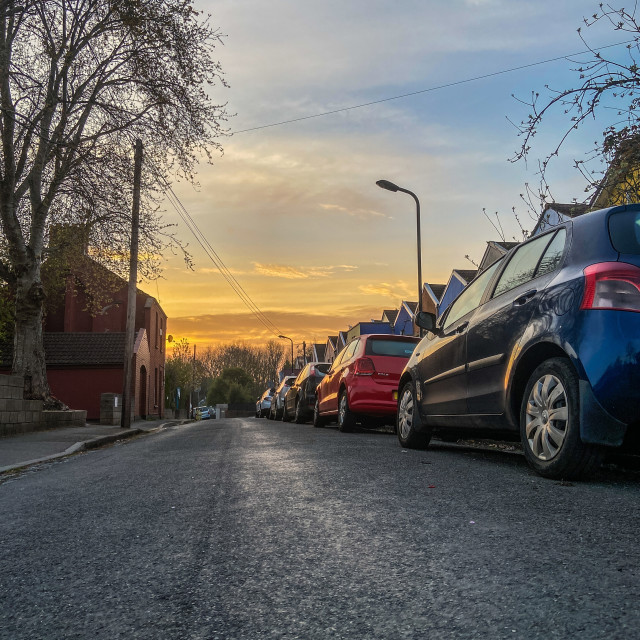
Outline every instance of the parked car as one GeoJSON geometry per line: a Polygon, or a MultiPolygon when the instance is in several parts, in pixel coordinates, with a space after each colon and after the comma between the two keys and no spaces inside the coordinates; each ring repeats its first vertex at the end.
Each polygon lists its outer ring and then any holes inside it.
{"type": "Polygon", "coordinates": [[[209,407],[205,406],[200,406],[195,408],[194,416],[196,420],[203,420],[211,418],[209,407]]]}
{"type": "Polygon", "coordinates": [[[397,389],[400,376],[419,339],[412,336],[403,336],[372,334],[358,337],[351,341],[336,357],[328,373],[317,387],[314,408],[314,426],[320,427],[333,419],[337,419],[339,430],[350,431],[357,422],[378,423],[388,421],[391,417],[395,422],[397,389]]]}
{"type": "Polygon", "coordinates": [[[282,415],[282,420],[286,422],[293,419],[297,423],[302,423],[312,418],[315,401],[315,392],[317,386],[328,371],[330,367],[330,363],[313,362],[307,364],[298,375],[284,397],[284,405],[282,415]]]}
{"type": "Polygon", "coordinates": [[[284,406],[284,397],[286,393],[295,380],[296,376],[286,376],[276,388],[274,395],[272,399],[269,417],[270,419],[279,420],[281,419],[284,406]]]}
{"type": "Polygon", "coordinates": [[[553,478],[569,478],[588,474],[598,466],[607,447],[618,447],[638,433],[640,420],[640,205],[634,204],[584,214],[520,245],[474,279],[436,323],[434,314],[420,313],[416,322],[429,332],[419,344],[401,376],[398,409],[398,437],[403,447],[427,446],[434,428],[448,430],[457,427],[501,429],[519,432],[527,462],[541,475],[553,478]]]}
{"type": "Polygon", "coordinates": [[[264,417],[268,416],[271,406],[272,397],[275,392],[275,388],[269,388],[263,392],[263,393],[258,399],[256,403],[256,417],[264,417]]]}

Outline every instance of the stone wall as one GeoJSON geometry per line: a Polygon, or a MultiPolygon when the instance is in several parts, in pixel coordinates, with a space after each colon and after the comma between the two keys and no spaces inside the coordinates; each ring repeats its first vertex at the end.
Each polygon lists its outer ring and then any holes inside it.
{"type": "Polygon", "coordinates": [[[42,410],[43,404],[39,400],[23,400],[23,381],[21,377],[9,375],[0,375],[0,437],[48,428],[43,426],[42,410]]]}

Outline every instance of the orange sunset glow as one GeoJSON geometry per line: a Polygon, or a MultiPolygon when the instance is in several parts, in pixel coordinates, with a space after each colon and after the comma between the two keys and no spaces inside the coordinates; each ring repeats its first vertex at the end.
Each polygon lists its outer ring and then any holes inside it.
{"type": "MultiPolygon", "coordinates": [[[[190,272],[177,257],[168,256],[162,280],[142,286],[158,299],[169,317],[169,334],[204,347],[234,340],[260,345],[282,333],[297,342],[319,342],[362,321],[379,320],[384,309],[398,309],[403,300],[417,301],[416,208],[409,195],[379,190],[375,181],[385,178],[416,193],[421,202],[423,282],[446,284],[453,269],[473,269],[483,255],[487,241],[522,239],[522,229],[532,229],[535,215],[519,199],[526,183],[536,185],[536,168],[508,162],[519,142],[509,121],[526,117],[523,106],[512,98],[553,80],[561,84],[567,65],[545,65],[430,91],[425,90],[566,53],[580,46],[577,36],[569,43],[566,36],[582,18],[583,2],[570,1],[559,16],[552,3],[526,3],[526,20],[506,4],[479,1],[439,2],[395,7],[392,29],[385,13],[372,11],[366,2],[350,3],[348,19],[325,3],[310,5],[286,1],[278,4],[278,38],[268,37],[274,9],[263,3],[199,2],[225,35],[225,46],[216,49],[230,88],[213,87],[216,101],[228,103],[230,135],[219,138],[225,153],[198,167],[197,188],[180,181],[172,186],[200,230],[247,295],[278,331],[269,331],[233,291],[167,200],[164,217],[191,250],[196,267],[190,272]],[[445,39],[438,24],[448,24],[445,39]],[[416,95],[386,101],[416,91],[416,95]]],[[[581,180],[560,157],[554,177],[554,197],[564,202],[580,195],[581,180]]]]}

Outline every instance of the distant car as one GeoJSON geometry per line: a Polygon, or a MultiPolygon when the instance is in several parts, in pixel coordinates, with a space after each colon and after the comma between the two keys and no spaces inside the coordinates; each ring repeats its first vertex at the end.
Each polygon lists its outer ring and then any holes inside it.
{"type": "Polygon", "coordinates": [[[295,380],[296,376],[289,376],[284,378],[278,386],[272,399],[269,417],[270,419],[279,420],[281,419],[284,406],[284,397],[286,393],[295,380]]]}
{"type": "Polygon", "coordinates": [[[349,431],[359,422],[373,425],[386,422],[395,423],[397,389],[401,373],[420,339],[412,336],[401,336],[382,334],[360,335],[351,341],[336,357],[328,373],[321,382],[316,391],[316,400],[314,408],[314,426],[320,427],[332,420],[337,420],[340,431],[349,431]]]}
{"type": "Polygon", "coordinates": [[[428,332],[414,352],[401,377],[398,407],[398,436],[402,447],[427,447],[433,430],[502,430],[520,435],[526,460],[538,474],[552,478],[568,478],[586,475],[598,467],[607,447],[618,447],[638,436],[640,397],[640,203],[585,213],[520,244],[474,279],[436,322],[434,314],[418,313],[417,323],[428,332]]]}
{"type": "Polygon", "coordinates": [[[275,392],[275,388],[269,388],[263,392],[263,393],[258,399],[256,403],[256,417],[267,417],[269,413],[271,406],[272,397],[275,392]]]}
{"type": "Polygon", "coordinates": [[[284,397],[284,405],[282,415],[282,420],[286,422],[293,419],[297,423],[302,423],[311,419],[315,402],[315,392],[317,386],[328,371],[330,367],[330,363],[313,362],[307,364],[298,375],[284,397]]]}
{"type": "Polygon", "coordinates": [[[205,406],[195,407],[195,420],[201,420],[210,419],[211,416],[209,407],[205,406]]]}

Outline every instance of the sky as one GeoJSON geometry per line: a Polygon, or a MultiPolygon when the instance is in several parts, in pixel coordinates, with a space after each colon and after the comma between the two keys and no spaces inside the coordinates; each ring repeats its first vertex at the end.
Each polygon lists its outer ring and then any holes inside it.
{"type": "MultiPolygon", "coordinates": [[[[599,6],[586,0],[291,0],[195,0],[225,38],[217,53],[230,87],[211,87],[210,96],[234,115],[227,123],[232,134],[220,139],[225,154],[198,166],[198,187],[174,182],[174,190],[202,233],[259,310],[268,318],[271,331],[253,315],[224,279],[169,202],[163,217],[192,251],[195,267],[190,271],[178,257],[167,257],[163,279],[142,287],[157,297],[169,317],[168,334],[204,346],[236,341],[260,345],[282,333],[298,343],[325,343],[328,337],[359,322],[380,319],[384,309],[397,309],[403,300],[417,300],[416,207],[410,196],[378,189],[375,181],[384,178],[416,193],[421,203],[423,281],[446,284],[453,269],[472,269],[481,259],[488,241],[501,238],[483,212],[498,212],[505,239],[522,239],[520,226],[530,230],[535,223],[520,198],[527,184],[538,187],[537,160],[553,149],[564,121],[561,113],[547,122],[536,139],[529,163],[509,161],[521,142],[512,122],[519,122],[529,114],[523,102],[535,91],[565,87],[575,76],[574,65],[566,59],[507,71],[586,50],[576,31],[599,6]],[[378,103],[322,116],[316,115],[372,102],[378,103]],[[388,98],[417,92],[414,96],[393,100],[388,98]],[[294,119],[301,121],[275,126],[266,126],[294,119]]],[[[571,163],[591,147],[604,127],[598,122],[570,139],[551,169],[551,184],[556,201],[583,200],[584,183],[571,163]]],[[[603,47],[626,39],[609,27],[587,30],[589,45],[603,47]]]]}

